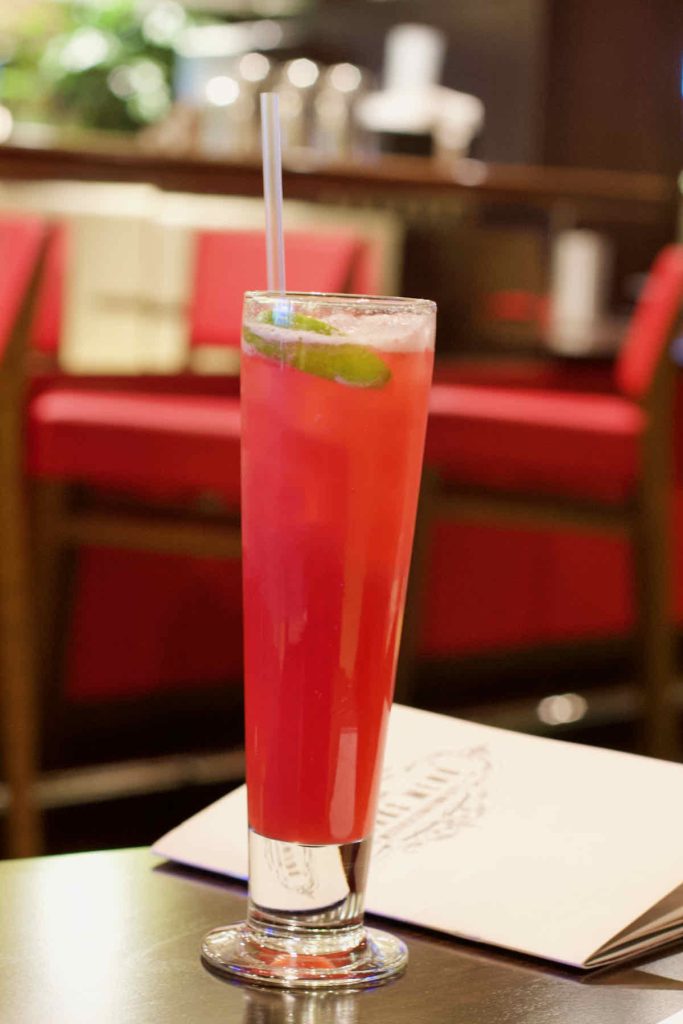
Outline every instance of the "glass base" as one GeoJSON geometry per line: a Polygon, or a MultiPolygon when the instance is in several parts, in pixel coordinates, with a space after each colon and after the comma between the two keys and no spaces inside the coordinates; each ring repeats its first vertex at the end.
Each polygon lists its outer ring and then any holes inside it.
{"type": "Polygon", "coordinates": [[[202,945],[202,957],[206,965],[219,973],[254,984],[288,988],[312,989],[340,987],[361,987],[381,984],[402,973],[406,966],[408,954],[405,944],[390,934],[374,929],[363,929],[360,944],[348,950],[328,952],[298,951],[295,938],[288,949],[276,948],[262,945],[260,938],[252,933],[247,922],[241,924],[214,929],[205,938],[202,945]]]}
{"type": "Polygon", "coordinates": [[[217,972],[251,983],[293,989],[349,988],[380,984],[402,972],[407,962],[407,949],[401,941],[386,933],[363,927],[363,904],[371,839],[343,844],[309,845],[272,840],[251,830],[249,838],[249,901],[247,922],[215,929],[205,937],[201,954],[206,965],[217,972]]]}

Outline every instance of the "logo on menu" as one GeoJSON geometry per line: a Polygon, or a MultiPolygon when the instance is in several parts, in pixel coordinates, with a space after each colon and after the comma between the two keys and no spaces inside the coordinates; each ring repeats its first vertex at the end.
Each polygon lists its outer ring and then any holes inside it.
{"type": "MultiPolygon", "coordinates": [[[[488,804],[488,781],[493,766],[488,747],[481,745],[459,750],[447,749],[433,753],[399,768],[388,769],[383,775],[373,848],[373,860],[395,852],[411,853],[430,843],[455,837],[462,829],[475,827],[486,812],[488,804]]],[[[304,909],[313,900],[323,898],[323,906],[331,906],[348,897],[350,892],[349,881],[339,855],[330,848],[298,845],[261,838],[267,876],[276,883],[282,893],[296,894],[304,903],[288,909],[304,909]],[[325,893],[320,891],[324,883],[325,893]]],[[[273,905],[271,891],[269,905],[273,905]]]]}
{"type": "Polygon", "coordinates": [[[401,768],[389,769],[383,776],[376,827],[373,855],[375,859],[393,851],[408,853],[419,849],[428,843],[452,838],[465,828],[474,828],[486,812],[488,795],[487,786],[492,764],[487,746],[478,746],[471,749],[438,751],[401,768]]]}

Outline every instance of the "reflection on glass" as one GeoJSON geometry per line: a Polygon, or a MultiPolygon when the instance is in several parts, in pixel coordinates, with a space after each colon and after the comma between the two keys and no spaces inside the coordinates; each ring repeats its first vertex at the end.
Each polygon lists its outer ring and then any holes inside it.
{"type": "Polygon", "coordinates": [[[246,1007],[243,1024],[357,1024],[359,1018],[358,1005],[359,995],[351,993],[341,994],[310,992],[274,992],[255,989],[246,993],[246,1007]]]}

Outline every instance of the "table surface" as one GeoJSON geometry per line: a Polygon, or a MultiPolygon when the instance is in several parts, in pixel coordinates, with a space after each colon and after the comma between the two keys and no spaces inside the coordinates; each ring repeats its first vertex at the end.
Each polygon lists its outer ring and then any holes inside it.
{"type": "Polygon", "coordinates": [[[165,864],[145,850],[125,850],[0,863],[0,1021],[4,1024],[255,1024],[394,1024],[424,1022],[439,1024],[669,1024],[683,1022],[683,950],[621,969],[589,974],[566,970],[471,944],[391,925],[408,943],[411,958],[406,976],[382,988],[336,995],[289,994],[249,988],[215,977],[204,969],[198,956],[201,937],[211,927],[241,918],[245,908],[245,888],[235,883],[165,864]]]}

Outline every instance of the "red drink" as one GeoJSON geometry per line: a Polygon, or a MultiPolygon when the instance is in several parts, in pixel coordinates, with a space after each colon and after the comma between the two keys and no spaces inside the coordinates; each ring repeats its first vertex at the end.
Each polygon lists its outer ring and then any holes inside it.
{"type": "Polygon", "coordinates": [[[324,989],[375,985],[404,971],[409,952],[398,937],[363,926],[363,906],[386,727],[392,695],[420,477],[434,341],[435,305],[426,301],[298,294],[246,293],[243,335],[242,388],[242,496],[247,774],[249,803],[249,902],[246,922],[213,929],[204,939],[201,953],[208,966],[235,979],[288,988],[324,989]]]}
{"type": "Polygon", "coordinates": [[[386,725],[391,702],[420,477],[433,353],[433,316],[407,312],[357,316],[351,321],[327,305],[325,323],[343,323],[344,339],[262,325],[248,299],[242,367],[242,477],[247,766],[250,828],[269,838],[301,844],[341,844],[363,839],[372,832],[386,725]],[[368,353],[383,367],[381,381],[347,380],[330,359],[351,360],[361,378],[371,370],[358,358],[368,353]],[[314,351],[312,373],[302,368],[295,344],[314,351]]]}

